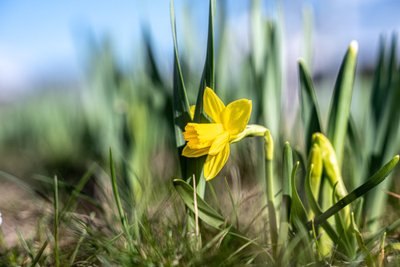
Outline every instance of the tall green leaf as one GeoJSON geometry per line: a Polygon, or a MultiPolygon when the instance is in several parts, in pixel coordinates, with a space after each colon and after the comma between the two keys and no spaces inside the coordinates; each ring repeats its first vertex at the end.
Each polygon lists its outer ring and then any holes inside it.
{"type": "Polygon", "coordinates": [[[342,165],[344,148],[350,110],[356,66],[358,48],[358,44],[356,41],[352,41],[343,60],[336,82],[332,101],[329,115],[328,128],[328,137],[331,141],[336,152],[339,165],[340,167],[342,165]]]}
{"type": "Polygon", "coordinates": [[[278,239],[278,253],[281,253],[282,247],[286,244],[288,240],[290,211],[292,199],[292,190],[291,179],[293,168],[293,157],[292,150],[290,145],[287,141],[284,146],[283,161],[283,174],[282,189],[283,187],[282,193],[283,193],[282,197],[280,219],[280,223],[278,239]]]}
{"type": "Polygon", "coordinates": [[[290,220],[292,224],[297,230],[299,224],[300,227],[302,223],[304,226],[304,224],[307,220],[307,214],[302,201],[301,200],[299,195],[298,192],[295,179],[296,179],[297,170],[300,164],[298,160],[293,168],[291,175],[292,200],[292,203],[290,211],[290,220]]]}
{"type": "Polygon", "coordinates": [[[320,114],[315,91],[311,77],[308,71],[304,61],[300,59],[298,62],[299,71],[300,87],[301,112],[303,124],[305,132],[306,154],[308,154],[311,148],[312,138],[312,134],[316,132],[322,132],[320,118],[320,114]]]}
{"type": "Polygon", "coordinates": [[[282,92],[281,88],[282,84],[281,71],[281,63],[282,65],[278,25],[272,21],[267,21],[264,26],[266,43],[264,59],[265,63],[264,68],[261,74],[263,86],[262,89],[262,107],[264,123],[266,127],[270,130],[275,139],[277,139],[279,144],[281,121],[284,117],[280,115],[282,110],[282,92]]]}
{"type": "Polygon", "coordinates": [[[214,35],[213,31],[214,27],[214,18],[215,0],[210,0],[209,5],[209,17],[208,32],[207,47],[206,58],[203,70],[203,72],[197,97],[195,112],[194,117],[194,121],[199,122],[204,121],[204,117],[202,116],[203,110],[203,96],[205,88],[209,87],[215,90],[215,80],[214,45],[214,35]]]}
{"type": "Polygon", "coordinates": [[[174,7],[174,2],[175,1],[171,0],[170,9],[173,42],[174,46],[174,51],[173,86],[173,107],[175,130],[176,144],[178,148],[184,147],[185,142],[183,138],[182,133],[186,124],[191,121],[190,112],[190,108],[183,77],[180,63],[179,58],[176,29],[176,23],[174,7]]]}

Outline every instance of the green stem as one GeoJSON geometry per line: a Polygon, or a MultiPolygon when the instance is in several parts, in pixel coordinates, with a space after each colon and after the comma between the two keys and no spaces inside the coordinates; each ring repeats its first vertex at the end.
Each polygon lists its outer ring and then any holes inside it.
{"type": "Polygon", "coordinates": [[[127,221],[125,214],[123,210],[122,204],[118,189],[117,180],[114,163],[111,150],[110,148],[109,155],[110,159],[111,179],[113,193],[120,219],[123,229],[124,232],[127,238],[128,244],[128,246],[131,252],[135,251],[134,250],[132,244],[132,240],[129,229],[127,221]]]}
{"type": "Polygon", "coordinates": [[[54,252],[55,262],[55,266],[58,267],[60,266],[59,251],[59,233],[58,229],[59,223],[59,211],[58,192],[58,180],[56,175],[54,178],[54,252]]]}
{"type": "Polygon", "coordinates": [[[264,135],[265,141],[265,164],[266,186],[267,199],[268,211],[269,221],[270,233],[270,237],[272,245],[273,250],[273,254],[276,255],[276,247],[278,239],[278,235],[276,215],[274,202],[273,170],[273,160],[274,146],[272,137],[269,131],[270,130],[266,130],[264,135]]]}

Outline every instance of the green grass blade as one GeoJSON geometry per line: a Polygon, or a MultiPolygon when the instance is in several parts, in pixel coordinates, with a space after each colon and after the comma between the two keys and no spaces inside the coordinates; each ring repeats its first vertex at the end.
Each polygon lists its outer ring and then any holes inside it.
{"type": "Polygon", "coordinates": [[[305,132],[306,154],[308,154],[311,148],[312,138],[312,134],[316,132],[322,132],[319,107],[318,106],[317,99],[312,80],[310,75],[303,60],[298,61],[299,70],[300,88],[301,110],[302,119],[305,132]]]}
{"type": "Polygon", "coordinates": [[[363,238],[356,224],[354,217],[354,213],[351,213],[351,227],[354,234],[356,238],[358,246],[361,251],[364,255],[366,259],[366,263],[368,267],[373,267],[375,266],[374,261],[372,255],[370,251],[366,246],[363,238]]]}
{"type": "MultiPolygon", "coordinates": [[[[197,199],[197,210],[199,218],[206,223],[211,226],[218,229],[225,223],[224,217],[216,211],[206,202],[198,196],[197,199]]],[[[193,191],[193,187],[186,182],[180,179],[174,179],[173,184],[180,197],[181,197],[187,207],[193,212],[195,212],[194,200],[193,197],[194,193],[193,191]]]]}
{"type": "Polygon", "coordinates": [[[59,247],[59,206],[58,187],[58,180],[56,175],[54,178],[54,252],[55,266],[58,267],[60,266],[59,247]]]}
{"type": "Polygon", "coordinates": [[[334,92],[329,115],[328,128],[328,137],[331,141],[336,153],[339,165],[340,166],[342,165],[344,148],[350,112],[350,108],[354,83],[358,48],[357,42],[353,41],[350,45],[344,58],[336,81],[334,92]]]}
{"type": "Polygon", "coordinates": [[[132,244],[132,240],[128,226],[128,222],[122,206],[121,198],[120,197],[118,188],[116,172],[115,171],[115,167],[112,155],[112,152],[110,148],[109,155],[110,160],[111,180],[112,188],[116,205],[117,207],[118,212],[120,221],[125,235],[126,235],[128,246],[132,253],[134,250],[132,244]]]}
{"type": "Polygon", "coordinates": [[[230,231],[230,229],[232,228],[228,227],[224,229],[223,229],[208,242],[201,248],[202,253],[205,253],[212,248],[218,248],[222,241],[230,231]]]}
{"type": "Polygon", "coordinates": [[[64,217],[66,212],[70,211],[74,205],[84,187],[89,181],[92,177],[92,175],[96,169],[94,165],[92,165],[89,169],[82,177],[78,182],[77,186],[74,189],[71,195],[66,203],[60,213],[60,217],[62,218],[64,217]]]}
{"type": "MultiPolygon", "coordinates": [[[[317,216],[314,220],[314,224],[318,225],[324,222],[329,218],[351,203],[358,198],[362,196],[369,191],[382,182],[387,177],[397,164],[399,160],[399,155],[397,155],[379,170],[362,185],[353,190],[353,191],[340,200],[323,213],[317,216]]],[[[312,223],[311,221],[307,223],[308,229],[311,229],[312,223]]]]}
{"type": "Polygon", "coordinates": [[[48,240],[46,240],[40,248],[38,252],[32,262],[30,266],[33,267],[35,267],[37,265],[41,258],[44,252],[47,247],[48,243],[48,240]]]}

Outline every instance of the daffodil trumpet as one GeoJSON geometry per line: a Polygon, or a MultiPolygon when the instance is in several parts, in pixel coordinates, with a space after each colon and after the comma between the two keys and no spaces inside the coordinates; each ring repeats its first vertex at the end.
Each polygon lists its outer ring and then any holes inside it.
{"type": "Polygon", "coordinates": [[[207,156],[204,165],[204,176],[207,181],[215,178],[227,162],[230,152],[230,144],[238,142],[244,138],[250,136],[264,136],[267,130],[265,127],[258,125],[247,125],[251,114],[252,104],[251,100],[245,99],[240,99],[232,102],[225,106],[221,99],[215,93],[211,88],[207,87],[204,92],[203,99],[203,103],[204,111],[210,120],[210,123],[197,123],[191,122],[186,125],[183,133],[183,137],[187,142],[182,152],[182,156],[193,158],[207,156]]]}

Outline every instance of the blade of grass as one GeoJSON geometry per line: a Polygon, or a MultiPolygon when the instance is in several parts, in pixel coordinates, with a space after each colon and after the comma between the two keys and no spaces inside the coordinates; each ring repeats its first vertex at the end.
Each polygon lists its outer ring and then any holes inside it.
{"type": "Polygon", "coordinates": [[[58,188],[58,180],[56,175],[54,178],[54,252],[55,266],[58,267],[60,266],[59,249],[59,207],[58,188]]]}
{"type": "Polygon", "coordinates": [[[231,189],[230,188],[229,184],[226,178],[227,177],[224,177],[225,185],[227,189],[231,204],[232,208],[232,210],[234,217],[234,224],[236,224],[236,228],[239,229],[239,219],[238,215],[237,206],[234,200],[231,189]]]}
{"type": "Polygon", "coordinates": [[[110,164],[111,176],[112,191],[113,189],[114,198],[117,208],[119,216],[120,221],[125,235],[126,235],[128,246],[132,253],[134,250],[132,244],[132,240],[128,226],[128,223],[125,214],[123,210],[122,203],[119,194],[117,182],[117,178],[111,149],[109,151],[110,164]]]}
{"type": "Polygon", "coordinates": [[[89,181],[91,178],[95,170],[95,165],[91,165],[89,169],[82,177],[78,182],[77,186],[74,189],[70,197],[67,201],[60,213],[60,217],[62,218],[64,217],[66,212],[72,209],[74,204],[76,203],[76,201],[84,187],[89,181]]]}
{"type": "Polygon", "coordinates": [[[22,247],[27,253],[30,259],[33,260],[34,258],[33,254],[26,241],[22,234],[19,230],[20,229],[16,229],[17,233],[18,239],[20,242],[22,246],[22,247]]]}
{"type": "Polygon", "coordinates": [[[355,222],[354,215],[353,211],[351,214],[351,227],[354,234],[356,238],[358,246],[361,251],[364,255],[368,267],[375,267],[374,261],[369,249],[365,246],[364,240],[355,222]]]}
{"type": "Polygon", "coordinates": [[[30,266],[33,267],[35,267],[37,265],[41,258],[44,252],[47,247],[48,244],[48,240],[45,240],[45,241],[39,250],[37,254],[33,260],[30,266]]]}

